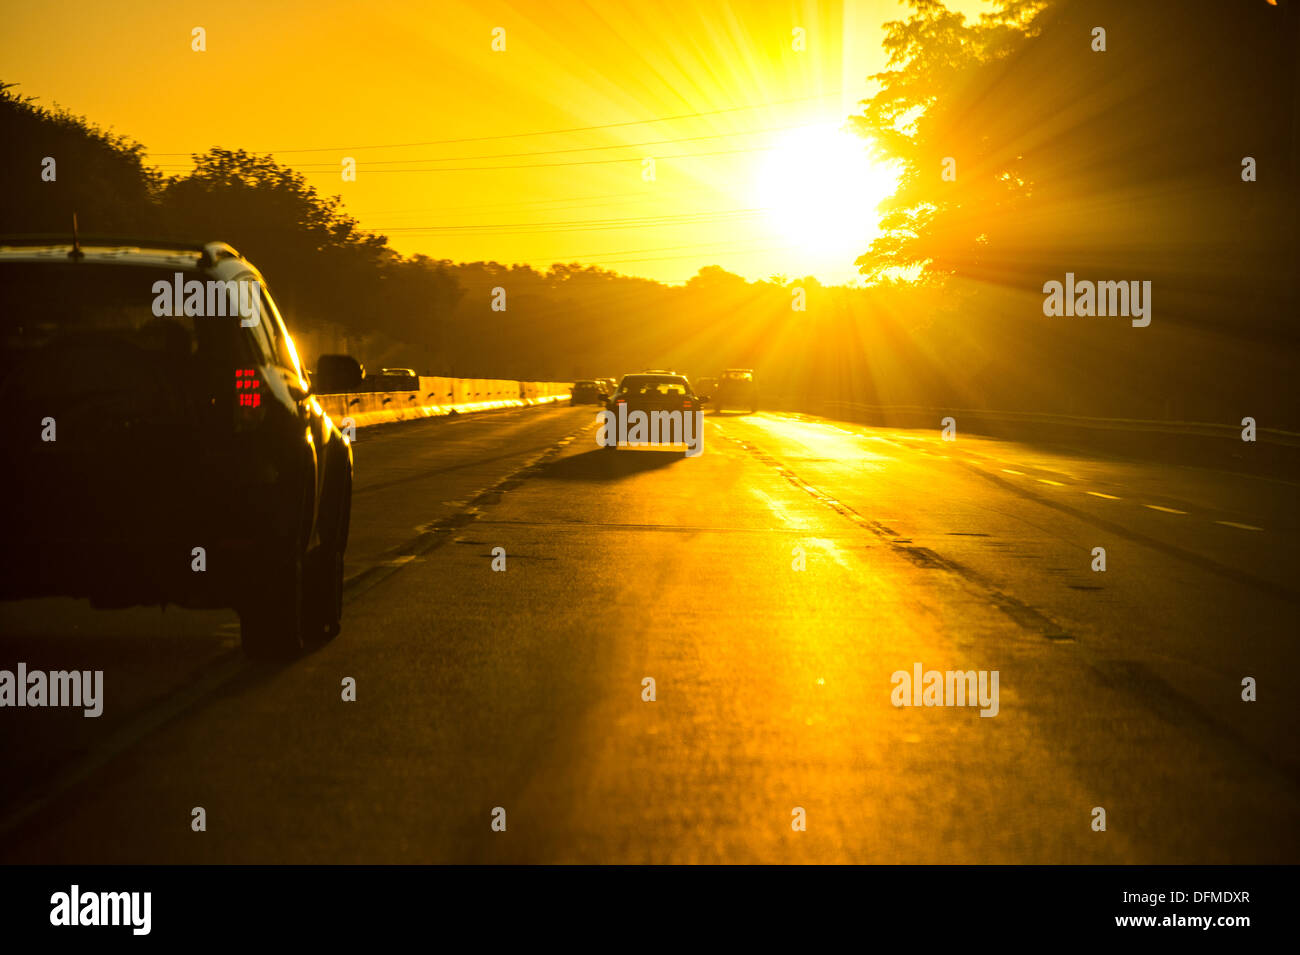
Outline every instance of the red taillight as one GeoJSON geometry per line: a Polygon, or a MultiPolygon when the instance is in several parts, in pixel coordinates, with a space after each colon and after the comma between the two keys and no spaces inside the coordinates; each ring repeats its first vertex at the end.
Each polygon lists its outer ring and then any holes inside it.
{"type": "Polygon", "coordinates": [[[265,407],[261,399],[261,376],[256,368],[235,368],[234,390],[236,398],[234,427],[237,432],[253,430],[260,426],[265,415],[265,407]]]}
{"type": "Polygon", "coordinates": [[[252,368],[242,369],[236,368],[235,373],[235,389],[237,393],[239,407],[248,407],[255,408],[260,407],[260,379],[256,370],[252,368]]]}

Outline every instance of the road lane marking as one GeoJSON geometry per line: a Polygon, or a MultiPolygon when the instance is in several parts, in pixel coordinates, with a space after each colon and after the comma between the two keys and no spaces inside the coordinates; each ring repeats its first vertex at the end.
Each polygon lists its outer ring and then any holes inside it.
{"type": "Polygon", "coordinates": [[[1086,491],[1087,494],[1101,498],[1111,500],[1120,500],[1120,498],[1116,496],[1094,491],[1086,491]]]}
{"type": "Polygon", "coordinates": [[[758,488],[750,488],[751,494],[760,500],[777,519],[788,528],[808,529],[808,523],[801,518],[791,513],[790,510],[758,488]]]}
{"type": "Polygon", "coordinates": [[[1258,577],[1232,564],[1220,562],[1196,552],[1169,543],[1156,537],[1136,531],[1129,523],[1106,519],[1101,511],[1090,511],[1065,503],[1063,497],[1038,495],[1017,482],[1008,481],[991,472],[971,465],[966,465],[971,472],[1004,490],[1024,497],[1041,506],[1062,512],[1084,522],[1158,551],[1176,559],[1252,589],[1288,601],[1300,601],[1300,589],[1282,581],[1258,577]]]}
{"type": "Polygon", "coordinates": [[[1043,483],[1048,485],[1057,486],[1064,486],[1063,482],[1058,482],[1053,480],[1047,479],[1038,478],[1036,479],[1039,483],[1043,483]]]}
{"type": "Polygon", "coordinates": [[[1155,510],[1167,513],[1179,515],[1187,515],[1186,511],[1155,505],[1145,504],[1144,507],[1155,510]]]}
{"type": "Polygon", "coordinates": [[[958,575],[982,590],[986,599],[1023,629],[1053,641],[1073,642],[1074,638],[1052,619],[1032,606],[1001,590],[992,582],[970,567],[926,548],[897,537],[895,532],[878,522],[867,518],[851,506],[814,486],[795,473],[779,459],[751,443],[731,438],[739,447],[779,473],[792,485],[802,490],[849,521],[868,530],[887,542],[898,555],[923,568],[942,570],[958,575]]]}
{"type": "Polygon", "coordinates": [[[1024,473],[1017,470],[1006,468],[1000,469],[1005,473],[1021,476],[1025,476],[1024,473]]]}
{"type": "Polygon", "coordinates": [[[1262,528],[1247,524],[1229,521],[1215,521],[1215,523],[1222,525],[1245,530],[1258,531],[1262,531],[1262,528]]]}
{"type": "Polygon", "coordinates": [[[64,794],[87,780],[92,774],[133,748],[171,721],[181,717],[208,697],[240,677],[256,670],[270,671],[275,665],[253,663],[239,650],[227,650],[206,662],[198,679],[154,703],[127,715],[99,746],[82,758],[65,762],[52,778],[14,808],[0,823],[0,837],[6,838],[64,794]]]}
{"type": "MultiPolygon", "coordinates": [[[[196,680],[127,715],[98,747],[81,758],[63,763],[53,776],[18,802],[0,821],[0,841],[18,831],[27,821],[110,763],[129,752],[172,721],[183,718],[194,708],[234,681],[281,667],[294,666],[310,658],[312,650],[285,664],[254,663],[241,651],[234,648],[220,652],[202,665],[196,680]]],[[[512,486],[557,456],[577,438],[594,427],[585,423],[488,487],[465,505],[467,511],[427,524],[418,536],[394,548],[343,582],[343,603],[349,607],[358,596],[399,571],[402,567],[451,539],[448,529],[479,518],[479,503],[485,494],[512,486]]],[[[219,630],[227,633],[231,624],[222,624],[219,630]]]]}

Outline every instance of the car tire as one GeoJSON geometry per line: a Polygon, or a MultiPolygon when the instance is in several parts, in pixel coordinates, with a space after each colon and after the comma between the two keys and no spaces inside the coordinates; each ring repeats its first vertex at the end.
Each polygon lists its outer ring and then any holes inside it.
{"type": "Polygon", "coordinates": [[[349,483],[341,489],[334,504],[336,511],[330,535],[322,541],[321,547],[312,559],[312,571],[304,596],[306,620],[304,630],[305,642],[308,647],[323,645],[337,635],[341,628],[343,589],[344,559],[350,516],[351,489],[349,483]]]}
{"type": "Polygon", "coordinates": [[[241,627],[241,644],[245,655],[254,660],[281,661],[291,659],[300,653],[304,644],[304,557],[300,540],[282,542],[261,568],[262,572],[254,585],[256,592],[239,611],[241,627]]]}

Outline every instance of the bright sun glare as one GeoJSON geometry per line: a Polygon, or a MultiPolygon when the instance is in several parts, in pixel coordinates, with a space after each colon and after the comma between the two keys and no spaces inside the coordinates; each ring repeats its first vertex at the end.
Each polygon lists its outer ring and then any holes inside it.
{"type": "Polygon", "coordinates": [[[757,179],[758,202],[766,211],[774,229],[781,238],[797,246],[798,250],[833,268],[845,268],[861,255],[877,232],[878,217],[874,207],[895,190],[896,174],[888,167],[873,164],[868,157],[862,139],[833,125],[817,125],[794,130],[782,137],[761,164],[757,179]]]}

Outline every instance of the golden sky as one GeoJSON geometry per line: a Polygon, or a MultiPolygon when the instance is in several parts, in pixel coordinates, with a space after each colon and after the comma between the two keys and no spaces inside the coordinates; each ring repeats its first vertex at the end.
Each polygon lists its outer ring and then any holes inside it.
{"type": "MultiPolygon", "coordinates": [[[[897,1],[787,2],[697,0],[414,3],[269,2],[205,7],[127,0],[107,4],[47,2],[6,6],[0,53],[4,79],[47,106],[56,103],[145,143],[152,161],[169,171],[185,171],[189,153],[216,146],[265,152],[303,172],[323,194],[339,194],[364,227],[387,234],[397,251],[465,261],[486,259],[537,266],[575,261],[676,283],[713,263],[751,278],[813,274],[828,284],[854,280],[853,260],[874,236],[874,203],[891,190],[891,172],[867,164],[858,142],[837,129],[868,90],[867,75],[885,68],[881,24],[906,13],[897,1]],[[342,181],[342,158],[357,160],[357,182],[342,181]],[[191,30],[206,30],[206,52],[191,51],[191,30]],[[495,28],[504,30],[504,51],[493,50],[495,28]]],[[[982,0],[948,2],[972,17],[987,6],[982,0]]]]}

